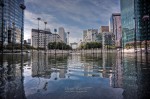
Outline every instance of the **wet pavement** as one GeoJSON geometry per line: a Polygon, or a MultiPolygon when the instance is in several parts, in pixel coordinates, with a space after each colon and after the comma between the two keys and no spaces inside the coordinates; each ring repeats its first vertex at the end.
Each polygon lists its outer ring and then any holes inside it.
{"type": "Polygon", "coordinates": [[[128,54],[114,53],[92,54],[59,54],[55,56],[49,54],[45,55],[40,53],[36,53],[32,54],[27,54],[22,56],[19,54],[15,54],[13,55],[9,54],[1,56],[0,57],[0,99],[59,99],[134,99],[150,99],[150,82],[149,78],[150,72],[150,57],[145,55],[137,54],[128,54]]]}

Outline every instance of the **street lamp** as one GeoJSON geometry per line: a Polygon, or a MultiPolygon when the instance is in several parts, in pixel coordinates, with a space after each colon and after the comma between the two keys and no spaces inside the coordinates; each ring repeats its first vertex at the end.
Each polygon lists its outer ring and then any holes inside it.
{"type": "Polygon", "coordinates": [[[134,36],[134,50],[136,54],[137,45],[136,47],[137,44],[136,39],[136,17],[133,18],[135,23],[134,36]]]}
{"type": "MultiPolygon", "coordinates": [[[[70,32],[66,32],[68,33],[68,46],[69,44],[69,36],[70,32]]],[[[68,54],[69,52],[69,47],[68,49],[68,54]]]]}
{"type": "Polygon", "coordinates": [[[23,26],[24,22],[23,24],[24,17],[23,14],[24,16],[24,11],[26,8],[27,7],[23,4],[20,4],[20,7],[22,11],[22,21],[21,34],[21,56],[23,53],[23,40],[24,42],[23,38],[24,40],[23,36],[24,36],[23,30],[23,26]]]}
{"type": "Polygon", "coordinates": [[[45,50],[45,55],[46,53],[46,44],[47,46],[46,41],[46,28],[47,22],[44,22],[45,26],[45,38],[44,42],[45,50]]]}
{"type": "Polygon", "coordinates": [[[41,19],[42,18],[37,18],[38,22],[38,53],[39,51],[39,22],[41,19]]]}
{"type": "Polygon", "coordinates": [[[1,49],[3,54],[3,50],[4,38],[4,33],[3,35],[4,29],[3,31],[4,27],[4,23],[3,25],[4,17],[4,1],[2,0],[0,0],[0,5],[2,9],[1,15],[2,13],[1,17],[2,16],[1,22],[2,21],[1,34],[2,34],[1,37],[1,46],[2,48],[1,49]]]}
{"type": "Polygon", "coordinates": [[[32,36],[32,55],[33,53],[33,34],[32,36]]]}
{"type": "Polygon", "coordinates": [[[63,53],[63,44],[64,44],[62,40],[62,55],[63,53]]]}
{"type": "Polygon", "coordinates": [[[144,22],[146,22],[146,36],[145,49],[145,54],[148,54],[147,44],[148,36],[148,25],[149,15],[144,15],[142,19],[143,19],[144,22]]]}
{"type": "Polygon", "coordinates": [[[15,40],[14,42],[15,37],[14,39],[15,35],[15,23],[14,22],[12,23],[13,27],[12,29],[13,29],[12,42],[12,54],[14,51],[14,44],[15,40]]]}
{"type": "Polygon", "coordinates": [[[69,44],[69,36],[70,32],[66,32],[68,33],[68,46],[69,44]]]}
{"type": "Polygon", "coordinates": [[[57,29],[54,29],[55,35],[55,56],[56,54],[56,35],[57,29]]]}

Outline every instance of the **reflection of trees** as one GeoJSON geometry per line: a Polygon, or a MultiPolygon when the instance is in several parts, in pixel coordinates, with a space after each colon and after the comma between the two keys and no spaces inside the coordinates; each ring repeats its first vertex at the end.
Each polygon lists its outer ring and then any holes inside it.
{"type": "Polygon", "coordinates": [[[21,56],[22,55],[3,55],[5,56],[0,56],[2,58],[1,63],[1,67],[3,68],[3,72],[1,72],[0,77],[1,75],[0,80],[0,82],[3,82],[1,83],[0,84],[0,97],[6,99],[24,99],[25,97],[24,89],[23,84],[23,74],[22,76],[23,70],[22,71],[23,65],[23,61],[26,61],[27,60],[27,56],[25,55],[23,59],[21,56]]]}

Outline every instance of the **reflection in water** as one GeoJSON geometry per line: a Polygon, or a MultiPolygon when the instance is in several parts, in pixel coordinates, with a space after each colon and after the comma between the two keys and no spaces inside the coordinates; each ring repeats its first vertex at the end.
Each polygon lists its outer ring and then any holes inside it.
{"type": "Polygon", "coordinates": [[[150,85],[149,77],[150,73],[150,67],[149,65],[150,59],[147,55],[147,57],[136,54],[109,53],[97,54],[69,54],[71,55],[65,54],[60,54],[56,56],[52,55],[46,55],[39,53],[33,53],[35,54],[21,56],[16,54],[12,55],[4,55],[0,57],[0,98],[5,99],[25,99],[23,98],[32,99],[132,99],[133,97],[136,99],[148,99],[150,91],[149,85],[150,85]]]}
{"type": "Polygon", "coordinates": [[[23,74],[22,76],[23,70],[22,71],[23,64],[21,64],[24,60],[24,62],[27,61],[27,56],[22,56],[22,57],[19,55],[2,55],[4,56],[0,56],[1,60],[0,65],[0,98],[3,99],[25,99],[24,87],[23,82],[23,74]]]}

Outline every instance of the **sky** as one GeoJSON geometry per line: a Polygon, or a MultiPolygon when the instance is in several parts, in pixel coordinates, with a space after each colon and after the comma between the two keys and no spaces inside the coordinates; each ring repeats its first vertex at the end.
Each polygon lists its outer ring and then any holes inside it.
{"type": "Polygon", "coordinates": [[[31,38],[31,30],[32,28],[37,29],[38,27],[38,21],[36,20],[39,16],[41,19],[39,28],[42,29],[44,29],[45,28],[44,21],[48,22],[47,26],[46,27],[50,29],[53,34],[55,28],[57,29],[60,27],[64,27],[64,28],[66,32],[70,32],[69,38],[69,42],[77,42],[81,39],[82,39],[83,34],[83,30],[90,29],[98,29],[103,25],[107,25],[109,24],[109,20],[112,13],[119,13],[120,11],[120,0],[25,0],[26,9],[25,12],[25,29],[24,27],[25,35],[25,39],[31,38]]]}

